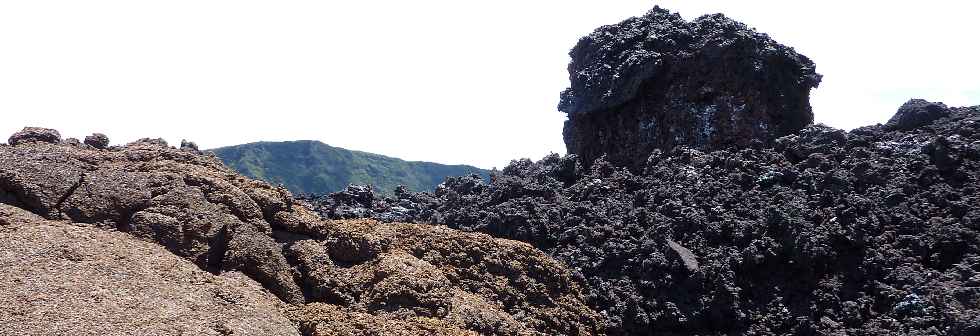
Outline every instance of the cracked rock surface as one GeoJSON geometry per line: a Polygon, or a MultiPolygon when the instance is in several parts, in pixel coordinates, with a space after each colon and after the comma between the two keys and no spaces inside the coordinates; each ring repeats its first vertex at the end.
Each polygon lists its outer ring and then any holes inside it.
{"type": "MultiPolygon", "coordinates": [[[[889,125],[865,126],[848,132],[816,124],[774,141],[773,146],[708,152],[682,146],[666,152],[653,151],[638,174],[600,159],[586,170],[575,155],[551,155],[539,161],[516,160],[485,184],[477,177],[452,177],[433,193],[400,194],[396,199],[361,204],[371,209],[357,209],[353,203],[343,205],[346,212],[331,211],[332,202],[313,204],[324,215],[363,213],[382,219],[393,217],[524,241],[542,249],[586,279],[588,303],[610,323],[609,335],[980,335],[980,114],[979,107],[949,108],[946,115],[909,129],[896,129],[889,125]]],[[[907,115],[908,105],[897,114],[907,115]]]]}
{"type": "MultiPolygon", "coordinates": [[[[225,168],[218,159],[187,146],[177,150],[161,140],[146,139],[105,149],[64,142],[52,137],[32,137],[33,141],[15,141],[16,145],[0,145],[0,202],[54,220],[67,221],[155,243],[212,274],[242,273],[289,306],[289,316],[304,335],[388,335],[385,328],[403,328],[400,334],[590,335],[603,333],[600,317],[586,305],[579,282],[561,264],[527,244],[435,226],[408,224],[390,224],[364,220],[344,221],[324,220],[300,204],[283,188],[248,179],[225,168]],[[336,329],[336,323],[350,318],[364,327],[336,329]]],[[[12,257],[28,264],[31,258],[18,255],[12,257]]]]}

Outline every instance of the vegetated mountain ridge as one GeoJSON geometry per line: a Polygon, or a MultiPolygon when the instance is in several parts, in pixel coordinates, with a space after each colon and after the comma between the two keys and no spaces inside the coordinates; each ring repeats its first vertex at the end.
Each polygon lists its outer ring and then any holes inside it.
{"type": "Polygon", "coordinates": [[[293,193],[302,194],[322,194],[339,191],[351,184],[370,185],[377,191],[385,194],[390,193],[398,186],[404,186],[413,191],[431,191],[448,177],[476,174],[486,177],[490,172],[476,167],[465,165],[447,165],[429,162],[407,161],[387,156],[331,146],[318,141],[302,140],[281,142],[260,142],[217,148],[212,150],[225,164],[246,176],[275,184],[282,184],[293,193]]]}

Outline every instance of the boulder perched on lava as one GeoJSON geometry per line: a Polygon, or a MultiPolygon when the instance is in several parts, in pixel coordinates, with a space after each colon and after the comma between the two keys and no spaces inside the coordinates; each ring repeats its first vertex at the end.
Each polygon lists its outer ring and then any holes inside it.
{"type": "Polygon", "coordinates": [[[949,108],[943,103],[935,103],[920,99],[911,99],[900,107],[893,117],[886,123],[886,128],[897,130],[909,130],[926,125],[937,119],[948,116],[950,112],[949,108]]]}
{"type": "MultiPolygon", "coordinates": [[[[379,219],[406,215],[391,209],[410,208],[415,218],[398,218],[524,241],[549,253],[587,280],[591,308],[604,313],[611,335],[954,335],[971,336],[980,334],[980,141],[980,107],[950,108],[948,116],[910,130],[892,130],[883,124],[844,131],[817,124],[776,140],[774,146],[706,152],[682,146],[668,151],[655,150],[638,173],[600,159],[581,170],[574,156],[551,155],[539,161],[515,160],[487,183],[475,177],[448,178],[435,193],[402,194],[391,200],[373,200],[373,209],[354,209],[353,203],[344,204],[346,213],[365,213],[379,219]]],[[[320,209],[326,216],[340,213],[320,209]]]]}
{"type": "MultiPolygon", "coordinates": [[[[263,302],[258,308],[285,305],[294,327],[305,335],[602,335],[604,324],[600,316],[586,305],[581,282],[564,266],[528,244],[438,226],[382,223],[370,220],[338,221],[324,220],[296,201],[287,190],[243,177],[223,166],[215,156],[204,154],[185,144],[180,150],[159,139],[143,139],[127,145],[103,148],[54,142],[53,130],[31,129],[14,137],[13,146],[0,146],[0,204],[0,237],[24,240],[1,244],[0,260],[5,273],[0,279],[18,283],[1,285],[0,303],[34,299],[39,304],[30,309],[49,310],[59,307],[55,300],[38,300],[45,294],[22,289],[39,277],[56,281],[46,268],[9,274],[8,269],[27,270],[39,262],[72,268],[70,275],[101,274],[95,262],[64,266],[40,248],[20,248],[50,235],[58,239],[56,248],[74,248],[73,237],[90,241],[91,247],[68,251],[71,255],[83,253],[102,263],[112,263],[116,250],[97,251],[102,239],[117,239],[124,234],[156,244],[185,260],[172,262],[176,276],[188,273],[185,264],[216,275],[241,274],[271,293],[275,302],[263,302]],[[4,235],[12,216],[29,212],[57,222],[50,230],[4,235]],[[64,236],[61,227],[82,233],[64,236]],[[112,233],[98,235],[97,229],[112,233]]],[[[149,315],[140,318],[153,321],[170,319],[194,327],[204,321],[181,321],[201,314],[183,306],[196,303],[160,301],[132,303],[117,302],[83,307],[89,310],[68,320],[96,325],[85,316],[111,315],[121,305],[137,307],[149,315]],[[179,317],[154,308],[153,302],[172,304],[179,317]]],[[[153,269],[130,277],[101,276],[87,279],[89,286],[68,293],[78,296],[72,304],[101,299],[132,301],[149,300],[143,292],[104,294],[96,288],[127,290],[135,285],[120,286],[111,281],[137,281],[153,269]]],[[[200,307],[251,319],[252,311],[222,310],[208,305],[262,296],[217,292],[218,298],[200,298],[200,307]]],[[[17,318],[0,330],[57,330],[60,319],[17,318]]],[[[123,260],[109,268],[120,272],[149,263],[137,252],[123,260]]],[[[146,282],[148,291],[165,291],[168,281],[146,282]]],[[[33,288],[66,286],[48,281],[33,288]]],[[[207,291],[209,286],[185,286],[189,290],[207,291]]],[[[110,334],[127,334],[124,329],[108,330],[110,334]]],[[[170,283],[183,286],[186,281],[176,279],[170,283]]],[[[257,330],[248,334],[275,334],[257,330]]],[[[185,293],[197,301],[197,293],[185,293]]],[[[206,330],[191,334],[212,334],[206,330]]]]}
{"type": "Polygon", "coordinates": [[[688,23],[678,15],[658,7],[643,16],[631,18],[614,25],[604,26],[580,40],[570,53],[571,61],[568,67],[571,86],[562,93],[559,109],[568,115],[564,130],[564,139],[569,153],[578,154],[586,165],[604,154],[611,163],[637,168],[642,165],[654,149],[668,150],[679,145],[711,150],[736,146],[744,147],[756,142],[769,143],[776,138],[800,130],[814,120],[808,98],[810,90],[818,85],[821,78],[808,58],[754,30],[721,14],[707,15],[688,23]]]}
{"type": "Polygon", "coordinates": [[[95,148],[102,149],[108,147],[109,143],[109,138],[105,134],[99,133],[93,133],[93,134],[84,138],[84,144],[91,146],[95,148]]]}
{"type": "Polygon", "coordinates": [[[60,133],[56,130],[36,127],[26,127],[10,136],[8,140],[8,144],[13,145],[17,145],[22,143],[33,142],[60,143],[62,140],[60,133]]]}

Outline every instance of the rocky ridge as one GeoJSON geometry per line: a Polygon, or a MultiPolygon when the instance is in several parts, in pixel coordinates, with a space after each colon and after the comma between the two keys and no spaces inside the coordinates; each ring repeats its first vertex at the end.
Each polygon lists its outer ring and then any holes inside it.
{"type": "MultiPolygon", "coordinates": [[[[549,335],[556,334],[589,335],[602,333],[600,317],[585,305],[579,284],[563,266],[527,244],[435,226],[376,222],[369,220],[339,221],[323,220],[292,197],[286,190],[240,176],[223,166],[218,159],[187,145],[175,149],[159,139],[145,139],[123,146],[99,148],[104,141],[61,140],[56,130],[29,128],[10,137],[9,145],[0,145],[0,203],[42,216],[69,230],[84,230],[90,239],[99,240],[107,233],[116,241],[124,234],[157,244],[217,278],[240,273],[269,291],[286,307],[279,316],[287,316],[304,335],[416,335],[445,334],[549,335]]],[[[14,249],[12,257],[18,270],[40,272],[29,267],[35,257],[14,249]]],[[[84,279],[89,286],[120,288],[95,277],[84,279]]],[[[90,307],[95,315],[112,308],[115,302],[90,307]]],[[[28,273],[5,274],[15,281],[25,281],[28,273]]],[[[49,328],[58,320],[33,321],[49,328]]],[[[150,287],[159,282],[147,281],[138,285],[150,287]]],[[[125,334],[121,328],[108,333],[125,334]]],[[[85,298],[92,293],[74,293],[85,298]]],[[[26,326],[14,324],[14,331],[26,326]]],[[[160,334],[175,334],[164,329],[160,334]]],[[[265,334],[255,330],[247,334],[265,334]]]]}

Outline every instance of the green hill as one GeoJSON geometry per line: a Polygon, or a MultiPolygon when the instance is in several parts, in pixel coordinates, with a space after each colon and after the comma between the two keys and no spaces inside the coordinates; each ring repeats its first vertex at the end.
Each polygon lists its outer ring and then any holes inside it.
{"type": "Polygon", "coordinates": [[[271,183],[281,183],[293,193],[311,193],[322,194],[341,190],[350,184],[370,184],[379,193],[390,194],[397,185],[404,185],[413,191],[431,191],[448,176],[457,176],[475,173],[485,177],[489,176],[488,171],[467,165],[446,165],[428,162],[406,161],[386,156],[334,147],[318,141],[290,141],[288,142],[260,142],[219,148],[211,150],[227,165],[244,175],[271,183]]]}

